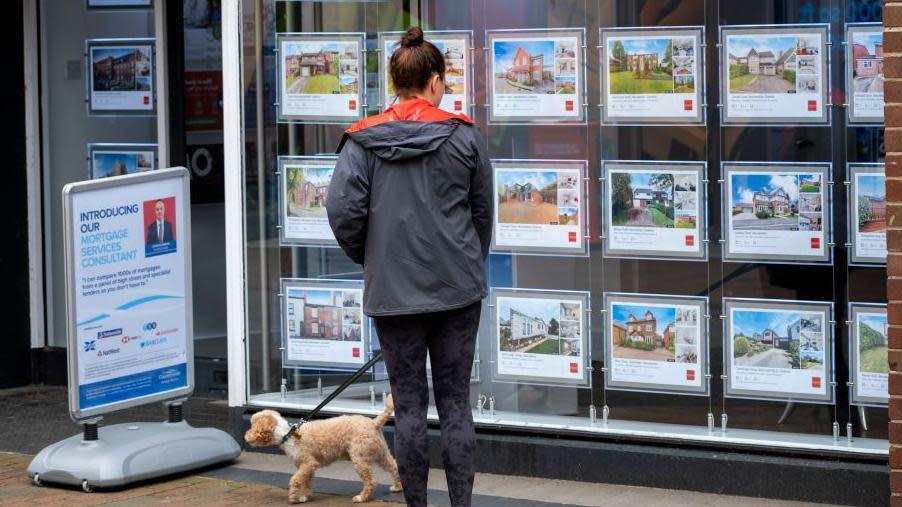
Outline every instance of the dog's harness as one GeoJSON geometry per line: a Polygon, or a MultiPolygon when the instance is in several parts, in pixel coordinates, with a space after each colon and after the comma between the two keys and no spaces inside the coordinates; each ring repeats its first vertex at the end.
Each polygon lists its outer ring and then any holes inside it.
{"type": "Polygon", "coordinates": [[[302,418],[297,422],[291,425],[288,431],[282,438],[280,444],[284,444],[293,434],[296,434],[298,429],[310,419],[320,412],[324,407],[340,394],[378,362],[383,358],[381,350],[375,353],[372,358],[332,392],[304,418],[302,418]]]}

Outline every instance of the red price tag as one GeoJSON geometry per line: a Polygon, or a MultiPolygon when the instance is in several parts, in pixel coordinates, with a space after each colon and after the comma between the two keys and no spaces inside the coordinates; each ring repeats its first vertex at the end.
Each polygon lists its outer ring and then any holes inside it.
{"type": "Polygon", "coordinates": [[[462,109],[462,101],[460,100],[455,100],[454,103],[454,107],[455,111],[461,111],[462,109]]]}
{"type": "Polygon", "coordinates": [[[811,247],[812,249],[816,249],[820,248],[820,238],[811,238],[811,247]]]}
{"type": "Polygon", "coordinates": [[[571,362],[569,366],[570,366],[570,372],[573,373],[578,373],[578,363],[574,362],[571,362]]]}
{"type": "Polygon", "coordinates": [[[565,110],[568,111],[573,111],[574,107],[574,103],[573,100],[566,100],[565,103],[565,110]]]}
{"type": "Polygon", "coordinates": [[[686,236],[685,237],[685,245],[689,247],[695,246],[694,245],[694,235],[688,235],[686,236]]]}
{"type": "Polygon", "coordinates": [[[687,111],[692,111],[693,109],[693,99],[687,99],[685,100],[684,101],[684,110],[687,111]]]}
{"type": "Polygon", "coordinates": [[[349,110],[351,111],[355,111],[357,106],[357,101],[353,99],[349,100],[349,110]]]}
{"type": "Polygon", "coordinates": [[[686,380],[689,381],[694,381],[695,379],[695,370],[687,370],[686,373],[686,380]]]}
{"type": "Polygon", "coordinates": [[[821,377],[812,377],[812,388],[820,388],[821,386],[821,377]]]}
{"type": "Polygon", "coordinates": [[[808,103],[808,111],[811,112],[817,111],[817,100],[809,100],[808,103]]]}
{"type": "Polygon", "coordinates": [[[569,232],[568,235],[568,241],[572,243],[577,241],[577,233],[575,232],[569,232]]]}
{"type": "Polygon", "coordinates": [[[356,347],[352,348],[352,357],[357,358],[361,357],[360,356],[360,349],[359,347],[356,347]]]}

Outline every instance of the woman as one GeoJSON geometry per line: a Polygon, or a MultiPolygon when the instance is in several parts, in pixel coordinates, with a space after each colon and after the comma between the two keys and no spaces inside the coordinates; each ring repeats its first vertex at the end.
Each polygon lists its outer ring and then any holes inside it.
{"type": "Polygon", "coordinates": [[[445,90],[445,61],[439,49],[424,40],[422,30],[413,26],[403,36],[390,61],[390,75],[399,101],[380,115],[367,118],[348,129],[338,149],[340,155],[332,179],[326,205],[331,226],[341,247],[364,271],[364,313],[373,317],[389,375],[396,411],[395,453],[408,506],[425,506],[428,469],[426,410],[428,397],[425,360],[429,351],[434,394],[440,421],[444,464],[452,506],[469,506],[475,469],[474,462],[475,439],[469,397],[469,383],[482,300],[486,294],[484,263],[490,245],[492,208],[490,166],[483,149],[484,141],[470,119],[438,109],[445,90]]]}

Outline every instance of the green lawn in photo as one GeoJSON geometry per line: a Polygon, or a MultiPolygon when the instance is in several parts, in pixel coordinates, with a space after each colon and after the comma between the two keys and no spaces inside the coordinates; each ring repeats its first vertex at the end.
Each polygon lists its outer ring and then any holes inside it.
{"type": "Polygon", "coordinates": [[[820,187],[821,186],[808,183],[800,185],[800,192],[811,192],[813,193],[820,192],[820,187]]]}
{"type": "Polygon", "coordinates": [[[652,214],[653,219],[655,226],[664,227],[673,226],[674,222],[673,219],[669,218],[662,212],[658,209],[654,207],[649,207],[648,209],[652,214]]]}
{"type": "Polygon", "coordinates": [[[749,85],[757,76],[750,74],[743,74],[745,75],[731,76],[730,79],[730,91],[737,91],[749,85]]]}
{"type": "Polygon", "coordinates": [[[862,371],[872,373],[887,373],[889,372],[886,346],[877,346],[860,352],[860,363],[862,371]]]}
{"type": "Polygon", "coordinates": [[[675,227],[679,229],[695,229],[697,224],[693,221],[689,222],[690,221],[680,221],[676,222],[675,227]]]}
{"type": "Polygon", "coordinates": [[[662,72],[655,72],[650,74],[648,78],[644,79],[637,79],[633,71],[621,71],[619,72],[612,72],[610,76],[610,89],[612,94],[651,94],[672,92],[674,87],[673,84],[672,76],[662,72]]]}
{"type": "Polygon", "coordinates": [[[308,77],[305,84],[305,93],[312,94],[329,94],[339,90],[339,81],[337,76],[328,74],[322,74],[320,75],[308,77]]]}
{"type": "Polygon", "coordinates": [[[674,93],[694,93],[695,91],[694,86],[680,85],[682,86],[678,86],[674,89],[674,93]]]}
{"type": "Polygon", "coordinates": [[[532,348],[525,351],[526,353],[539,354],[558,354],[560,350],[559,339],[549,339],[532,348]]]}

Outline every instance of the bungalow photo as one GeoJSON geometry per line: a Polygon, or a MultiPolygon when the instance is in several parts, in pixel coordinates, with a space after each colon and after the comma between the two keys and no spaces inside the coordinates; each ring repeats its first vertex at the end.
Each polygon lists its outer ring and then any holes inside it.
{"type": "MultiPolygon", "coordinates": [[[[638,304],[628,304],[614,303],[611,307],[612,327],[611,331],[612,357],[616,359],[632,359],[663,362],[677,362],[677,347],[676,308],[672,306],[649,306],[638,304]]],[[[691,343],[698,340],[693,328],[691,338],[683,331],[681,352],[683,356],[679,362],[697,362],[696,346],[691,343]]]]}
{"type": "Polygon", "coordinates": [[[858,340],[859,368],[860,372],[889,374],[887,350],[888,327],[886,314],[859,313],[857,321],[858,329],[858,340]]]}
{"type": "Polygon", "coordinates": [[[114,47],[100,47],[91,47],[92,88],[93,92],[108,91],[149,91],[151,87],[150,80],[152,55],[150,46],[114,47]]]}
{"type": "Polygon", "coordinates": [[[558,171],[550,170],[543,170],[496,169],[497,214],[499,223],[545,225],[558,225],[562,215],[568,215],[568,225],[578,224],[578,212],[571,217],[570,213],[578,202],[578,189],[560,189],[565,195],[570,207],[559,207],[558,171]]]}
{"type": "Polygon", "coordinates": [[[326,210],[325,206],[330,182],[334,169],[330,167],[311,167],[286,165],[284,169],[285,173],[285,197],[287,205],[287,216],[292,217],[309,217],[326,218],[326,210]]]}
{"type": "Polygon", "coordinates": [[[693,93],[695,88],[694,76],[695,70],[694,40],[690,38],[650,37],[623,38],[608,38],[607,49],[607,65],[610,94],[642,94],[693,93]]]}
{"type": "MultiPolygon", "coordinates": [[[[289,339],[341,341],[359,340],[359,334],[360,324],[356,325],[357,338],[351,338],[356,332],[352,329],[345,333],[344,317],[345,307],[343,303],[347,292],[339,290],[295,288],[289,288],[287,298],[287,315],[289,339]]],[[[350,324],[347,328],[353,328],[350,324]]]]}
{"type": "Polygon", "coordinates": [[[737,366],[789,369],[817,369],[823,367],[825,344],[823,315],[781,310],[743,310],[737,309],[732,312],[730,333],[732,341],[733,363],[737,366]]]}
{"type": "Polygon", "coordinates": [[[577,356],[581,355],[581,320],[568,320],[563,317],[581,315],[582,309],[580,303],[570,303],[555,299],[498,297],[497,301],[499,348],[499,352],[509,352],[550,355],[577,356]],[[570,305],[570,310],[563,306],[570,305]]]}
{"type": "Polygon", "coordinates": [[[859,233],[871,233],[884,232],[886,228],[886,195],[885,174],[869,174],[856,174],[857,227],[859,233]]]}
{"type": "Polygon", "coordinates": [[[359,60],[357,56],[357,47],[355,43],[289,41],[282,45],[284,70],[283,85],[287,94],[351,94],[358,93],[358,78],[360,73],[359,60]]]}
{"type": "MultiPolygon", "coordinates": [[[[556,43],[554,39],[540,40],[519,40],[495,39],[493,43],[493,64],[494,92],[502,94],[543,94],[566,93],[556,88],[555,69],[555,47],[556,43]]],[[[574,83],[575,81],[575,57],[574,59],[574,83]]],[[[574,88],[570,93],[576,93],[574,88]]]]}
{"type": "MultiPolygon", "coordinates": [[[[613,226],[675,228],[674,183],[674,175],[670,173],[643,171],[613,171],[609,174],[611,189],[611,220],[613,226]]],[[[694,214],[692,216],[694,227],[694,214]]]]}
{"type": "Polygon", "coordinates": [[[807,38],[792,35],[748,34],[727,36],[727,47],[729,63],[729,89],[731,93],[740,94],[766,93],[770,94],[787,93],[797,93],[796,81],[800,51],[797,44],[806,43],[807,38]]]}
{"type": "MultiPolygon", "coordinates": [[[[732,216],[732,228],[736,230],[779,230],[798,231],[800,226],[799,207],[799,185],[800,175],[795,173],[767,173],[749,174],[731,174],[731,186],[730,205],[732,216]]],[[[802,178],[818,177],[818,189],[820,175],[801,175],[802,178]]]]}
{"type": "Polygon", "coordinates": [[[884,85],[883,38],[882,32],[852,31],[851,49],[853,61],[853,87],[855,92],[862,93],[872,92],[883,93],[884,85]]]}

